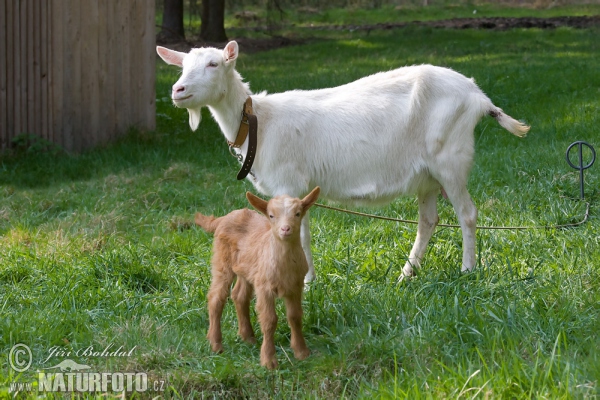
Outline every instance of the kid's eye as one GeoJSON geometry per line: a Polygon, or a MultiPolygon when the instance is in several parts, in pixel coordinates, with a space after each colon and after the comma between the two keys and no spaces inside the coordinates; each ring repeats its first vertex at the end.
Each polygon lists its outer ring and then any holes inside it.
{"type": "Polygon", "coordinates": [[[300,212],[298,212],[297,214],[296,212],[296,217],[300,217],[300,212]]]}
{"type": "Polygon", "coordinates": [[[273,215],[269,215],[269,218],[273,219],[275,217],[273,215]]]}

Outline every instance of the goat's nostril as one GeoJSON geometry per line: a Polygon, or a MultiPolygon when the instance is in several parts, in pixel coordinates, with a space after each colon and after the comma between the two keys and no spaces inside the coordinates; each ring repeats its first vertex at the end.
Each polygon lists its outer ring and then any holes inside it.
{"type": "Polygon", "coordinates": [[[185,86],[178,86],[173,88],[173,92],[180,93],[185,91],[185,86]]]}

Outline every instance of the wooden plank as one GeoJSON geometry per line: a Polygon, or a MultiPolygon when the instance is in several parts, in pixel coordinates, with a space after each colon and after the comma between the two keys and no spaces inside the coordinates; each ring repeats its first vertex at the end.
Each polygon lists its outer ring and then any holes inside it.
{"type": "Polygon", "coordinates": [[[22,79],[21,78],[23,94],[21,98],[21,116],[22,132],[27,133],[32,133],[29,128],[29,116],[33,107],[33,96],[29,96],[33,89],[33,63],[29,61],[33,58],[33,40],[31,40],[31,17],[29,14],[32,5],[30,1],[21,1],[21,44],[22,48],[21,57],[22,79]]]}
{"type": "Polygon", "coordinates": [[[21,51],[22,47],[21,38],[21,29],[20,31],[21,21],[20,2],[17,0],[13,0],[14,13],[15,17],[13,21],[14,41],[13,51],[14,57],[14,68],[13,72],[14,86],[14,127],[11,135],[11,139],[21,131],[21,112],[22,106],[21,97],[21,51]]]}
{"type": "Polygon", "coordinates": [[[80,124],[76,129],[76,134],[80,139],[78,146],[78,150],[93,146],[99,141],[98,138],[99,133],[98,128],[100,114],[98,73],[98,4],[96,0],[83,2],[84,4],[81,8],[81,21],[85,21],[80,30],[81,72],[81,93],[80,124]]]}
{"type": "Polygon", "coordinates": [[[62,3],[66,6],[62,11],[66,17],[63,36],[64,54],[63,77],[63,99],[64,117],[63,121],[64,147],[70,151],[78,151],[80,148],[80,140],[79,136],[81,124],[81,108],[82,106],[81,95],[81,5],[80,0],[69,0],[62,3]]]}
{"type": "Polygon", "coordinates": [[[8,126],[7,122],[8,118],[7,91],[7,75],[8,61],[7,44],[8,28],[6,19],[7,15],[7,4],[4,2],[0,2],[0,48],[5,49],[5,51],[0,51],[0,152],[7,148],[8,126]]]}
{"type": "Polygon", "coordinates": [[[48,106],[48,50],[49,39],[48,30],[48,1],[42,1],[40,5],[40,35],[39,39],[40,49],[40,68],[39,72],[40,76],[40,124],[41,126],[40,133],[45,139],[50,140],[49,130],[50,124],[48,118],[48,106]]]}
{"type": "Polygon", "coordinates": [[[89,14],[90,6],[90,0],[80,0],[81,6],[79,16],[80,21],[85,21],[85,25],[80,28],[79,35],[79,55],[74,54],[74,58],[79,58],[81,61],[79,66],[75,73],[79,75],[80,83],[74,90],[78,91],[80,100],[78,110],[72,109],[74,114],[78,113],[78,123],[74,128],[73,136],[76,142],[76,151],[82,150],[84,143],[88,143],[93,135],[93,129],[90,125],[91,99],[89,91],[90,87],[89,64],[93,61],[89,51],[90,41],[89,28],[94,24],[90,19],[91,15],[89,14]]]}
{"type": "Polygon", "coordinates": [[[146,13],[144,21],[144,37],[143,41],[144,55],[143,59],[144,71],[144,87],[145,89],[143,99],[145,100],[144,111],[144,120],[145,130],[156,130],[156,90],[155,86],[156,76],[156,52],[155,47],[156,43],[155,24],[155,1],[147,1],[144,7],[146,13]]]}
{"type": "Polygon", "coordinates": [[[24,115],[25,132],[29,134],[34,134],[32,123],[32,114],[34,111],[35,96],[34,79],[34,68],[33,64],[34,54],[34,35],[32,31],[34,26],[33,15],[33,5],[31,0],[22,0],[21,3],[25,10],[25,14],[26,18],[25,23],[25,45],[24,49],[25,53],[25,62],[24,66],[25,80],[25,90],[24,94],[26,98],[26,109],[24,115]]]}
{"type": "Polygon", "coordinates": [[[106,143],[108,140],[108,118],[110,118],[110,103],[112,103],[112,97],[107,94],[108,77],[108,58],[110,55],[108,45],[108,36],[110,29],[108,29],[108,7],[107,0],[98,0],[98,40],[97,61],[98,67],[97,74],[99,87],[98,88],[99,117],[98,126],[98,139],[99,143],[106,143]]]}
{"type": "Polygon", "coordinates": [[[58,33],[56,28],[61,21],[57,15],[59,12],[58,2],[55,0],[49,1],[48,36],[49,43],[48,52],[48,98],[49,122],[50,126],[49,139],[58,145],[63,146],[58,136],[59,129],[62,119],[62,115],[57,104],[61,104],[62,91],[57,88],[62,88],[62,81],[59,81],[57,71],[63,66],[60,62],[60,56],[62,53],[62,39],[58,33]]]}
{"type": "Polygon", "coordinates": [[[66,148],[65,136],[63,131],[64,125],[63,121],[67,119],[64,107],[64,102],[65,74],[64,70],[65,58],[65,36],[69,35],[69,29],[66,25],[65,6],[65,2],[55,0],[51,2],[52,8],[51,26],[52,44],[52,49],[50,53],[51,60],[50,93],[52,116],[52,128],[53,126],[52,141],[66,148]]]}
{"type": "Polygon", "coordinates": [[[30,4],[33,26],[29,27],[33,40],[32,46],[33,56],[33,98],[33,109],[30,110],[29,121],[29,125],[32,132],[41,137],[44,137],[42,130],[43,129],[41,108],[42,104],[42,97],[41,93],[42,89],[41,68],[42,61],[41,52],[41,42],[42,38],[41,33],[41,4],[30,4]]]}
{"type": "Polygon", "coordinates": [[[140,122],[141,96],[141,81],[143,78],[141,71],[142,58],[140,38],[141,34],[140,29],[140,20],[141,2],[138,0],[130,0],[128,12],[130,21],[128,25],[129,35],[129,41],[128,45],[131,56],[131,61],[129,67],[129,102],[131,110],[130,117],[128,121],[128,125],[138,127],[140,122]]]}
{"type": "Polygon", "coordinates": [[[16,61],[14,48],[15,44],[15,26],[16,16],[14,6],[16,2],[8,0],[5,4],[6,6],[6,28],[7,36],[6,40],[7,68],[7,122],[6,124],[7,130],[5,134],[6,145],[10,147],[10,140],[14,134],[15,128],[15,73],[14,73],[16,61]]]}
{"type": "Polygon", "coordinates": [[[114,138],[117,129],[117,111],[119,104],[117,97],[119,93],[117,90],[120,84],[119,75],[120,72],[117,67],[120,54],[118,50],[118,41],[119,35],[118,28],[119,24],[117,2],[108,0],[106,4],[106,45],[107,49],[106,66],[106,85],[104,89],[106,98],[109,99],[105,104],[107,116],[106,131],[105,139],[109,140],[114,138]]]}
{"type": "Polygon", "coordinates": [[[132,109],[130,102],[126,100],[130,97],[129,92],[130,85],[131,57],[129,50],[130,48],[130,34],[129,30],[130,26],[129,6],[128,2],[119,2],[118,9],[118,17],[119,25],[117,28],[119,32],[119,36],[117,42],[119,58],[117,62],[119,73],[119,85],[117,88],[119,109],[117,111],[117,134],[121,135],[126,132],[129,127],[129,122],[132,109]]]}

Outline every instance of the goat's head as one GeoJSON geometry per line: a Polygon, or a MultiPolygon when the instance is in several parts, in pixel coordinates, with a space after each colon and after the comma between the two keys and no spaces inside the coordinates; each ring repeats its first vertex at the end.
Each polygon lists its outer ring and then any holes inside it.
{"type": "Polygon", "coordinates": [[[272,232],[275,237],[284,240],[298,240],[300,236],[300,231],[301,221],[307,211],[316,201],[320,192],[320,187],[315,187],[307,196],[302,199],[295,198],[285,195],[275,197],[268,201],[268,202],[256,196],[249,192],[245,194],[251,205],[258,211],[268,217],[271,224],[272,232]]]}
{"type": "Polygon", "coordinates": [[[216,103],[223,98],[227,90],[227,83],[235,66],[235,62],[238,56],[238,44],[234,41],[230,41],[223,50],[209,47],[192,49],[189,53],[180,52],[157,46],[157,53],[166,63],[182,67],[182,74],[178,81],[173,85],[171,97],[177,107],[188,109],[190,126],[193,131],[197,129],[201,119],[201,108],[216,103]]]}

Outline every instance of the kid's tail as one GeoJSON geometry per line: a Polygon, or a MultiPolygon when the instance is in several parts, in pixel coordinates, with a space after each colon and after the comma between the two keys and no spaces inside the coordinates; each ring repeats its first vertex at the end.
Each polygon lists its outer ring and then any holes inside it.
{"type": "Polygon", "coordinates": [[[502,109],[496,107],[487,112],[489,115],[496,119],[499,124],[507,130],[515,135],[519,137],[524,137],[530,129],[530,126],[524,124],[516,120],[503,112],[502,109]]]}
{"type": "Polygon", "coordinates": [[[207,232],[214,233],[217,228],[219,224],[218,218],[216,218],[213,216],[206,216],[200,213],[195,213],[195,223],[207,232]]]}

